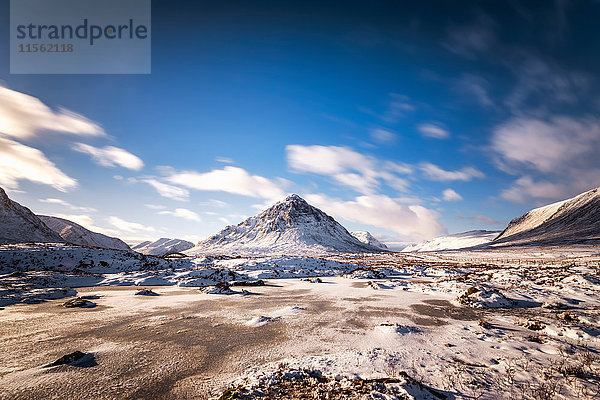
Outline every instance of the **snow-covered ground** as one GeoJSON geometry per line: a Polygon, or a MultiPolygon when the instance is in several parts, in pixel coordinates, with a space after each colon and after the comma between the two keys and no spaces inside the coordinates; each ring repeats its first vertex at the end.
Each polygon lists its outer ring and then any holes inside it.
{"type": "Polygon", "coordinates": [[[600,248],[587,247],[435,252],[419,253],[343,254],[321,258],[297,257],[271,257],[249,258],[203,257],[168,260],[126,252],[47,244],[0,246],[0,297],[5,304],[0,316],[2,349],[0,359],[0,398],[33,398],[44,393],[60,393],[68,381],[69,394],[83,398],[143,397],[143,393],[154,393],[159,397],[194,398],[219,398],[227,388],[232,398],[266,398],[275,392],[286,393],[286,398],[300,398],[308,390],[323,396],[347,393],[369,393],[376,398],[472,398],[585,399],[600,395],[600,248]],[[84,370],[66,366],[51,375],[39,367],[71,349],[96,354],[97,366],[84,370]],[[67,298],[90,293],[96,308],[69,310],[60,307],[67,298]],[[126,285],[151,287],[159,296],[135,296],[136,289],[126,285]],[[104,376],[113,382],[102,390],[104,376]],[[121,372],[128,364],[135,370],[121,372]]]}

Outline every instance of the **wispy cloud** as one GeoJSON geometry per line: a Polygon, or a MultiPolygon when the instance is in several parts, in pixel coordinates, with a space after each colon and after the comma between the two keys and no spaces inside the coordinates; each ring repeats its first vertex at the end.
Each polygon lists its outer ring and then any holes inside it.
{"type": "Polygon", "coordinates": [[[417,130],[418,129],[422,136],[430,138],[441,139],[446,139],[450,137],[450,132],[442,127],[438,124],[430,123],[424,123],[426,124],[421,124],[417,126],[417,130]]]}
{"type": "Polygon", "coordinates": [[[200,216],[196,213],[190,210],[183,208],[178,208],[173,211],[169,211],[167,210],[158,212],[158,214],[163,215],[169,215],[175,217],[184,219],[197,222],[201,222],[201,220],[200,216]]]}
{"type": "Polygon", "coordinates": [[[218,156],[218,157],[215,158],[215,161],[222,163],[229,164],[233,164],[236,162],[231,158],[218,156]]]}
{"type": "Polygon", "coordinates": [[[142,224],[134,222],[127,221],[115,216],[110,216],[108,219],[109,223],[118,229],[124,231],[132,233],[147,232],[156,232],[155,228],[150,226],[146,226],[142,224]]]}
{"type": "Polygon", "coordinates": [[[491,107],[495,105],[489,94],[489,89],[490,85],[488,81],[482,77],[474,74],[466,73],[460,76],[457,80],[453,81],[452,86],[455,91],[469,98],[474,99],[476,103],[484,107],[491,107]]]}
{"type": "Polygon", "coordinates": [[[522,110],[528,108],[532,100],[539,102],[546,108],[555,105],[576,104],[590,88],[590,76],[585,73],[566,69],[553,62],[540,59],[528,53],[518,52],[518,61],[507,64],[516,77],[517,81],[512,92],[505,101],[506,105],[517,115],[522,114],[522,110]]]}
{"type": "Polygon", "coordinates": [[[396,190],[405,191],[409,184],[406,179],[398,175],[412,172],[411,168],[402,164],[389,162],[384,162],[358,152],[346,147],[312,145],[314,146],[288,145],[286,149],[288,164],[293,171],[313,173],[329,177],[339,184],[349,187],[361,194],[373,194],[378,190],[381,180],[396,190]]]}
{"type": "Polygon", "coordinates": [[[385,144],[389,144],[395,142],[397,135],[393,132],[389,130],[380,128],[370,130],[370,134],[373,140],[378,143],[385,144]]]}
{"type": "Polygon", "coordinates": [[[191,189],[203,191],[218,191],[258,198],[274,200],[278,200],[286,196],[281,183],[258,175],[252,175],[242,168],[230,166],[227,166],[222,169],[218,169],[207,172],[188,171],[174,172],[165,179],[171,183],[187,187],[191,189]]]}
{"type": "Polygon", "coordinates": [[[61,191],[65,191],[77,187],[77,181],[64,173],[39,150],[32,147],[26,146],[10,139],[0,137],[0,184],[11,189],[17,189],[19,180],[27,180],[38,183],[49,185],[61,191]]]}
{"type": "Polygon", "coordinates": [[[105,136],[106,134],[100,125],[78,114],[63,108],[54,111],[44,104],[38,98],[0,86],[0,134],[23,139],[34,137],[41,131],[52,131],[82,136],[105,136]]]}
{"type": "Polygon", "coordinates": [[[189,198],[189,191],[186,189],[164,183],[152,178],[146,178],[141,180],[154,188],[161,196],[175,200],[182,201],[187,201],[189,198]]]}
{"type": "Polygon", "coordinates": [[[443,47],[452,52],[465,58],[474,59],[484,53],[488,52],[493,46],[496,40],[496,37],[493,29],[495,24],[493,20],[488,16],[484,14],[479,14],[477,18],[473,23],[465,25],[454,25],[447,30],[446,36],[442,43],[443,47]]]}
{"type": "Polygon", "coordinates": [[[530,117],[516,117],[497,127],[493,132],[491,146],[497,157],[496,161],[498,168],[515,175],[521,175],[511,187],[502,191],[501,196],[508,200],[517,202],[561,200],[600,185],[600,166],[597,161],[600,150],[600,119],[593,117],[576,118],[564,116],[555,116],[545,119],[530,117]]]}
{"type": "Polygon", "coordinates": [[[417,108],[415,104],[411,100],[408,96],[394,93],[390,93],[390,100],[388,108],[381,117],[381,120],[388,123],[395,123],[408,114],[414,112],[417,108]]]}
{"type": "Polygon", "coordinates": [[[103,166],[110,167],[115,167],[120,166],[129,169],[136,170],[140,170],[144,165],[143,161],[140,158],[125,150],[114,146],[96,147],[81,143],[73,143],[72,149],[79,152],[90,155],[96,163],[103,166]]]}
{"type": "Polygon", "coordinates": [[[98,211],[94,208],[88,207],[75,206],[68,202],[61,199],[53,198],[47,198],[45,199],[40,199],[39,201],[43,203],[60,205],[61,206],[71,209],[75,211],[88,212],[93,212],[98,211]]]}
{"type": "Polygon", "coordinates": [[[420,169],[428,179],[435,181],[469,181],[475,178],[483,178],[485,175],[480,171],[472,167],[466,167],[460,170],[450,171],[445,170],[434,164],[425,162],[420,164],[420,169]]]}
{"type": "Polygon", "coordinates": [[[446,188],[442,193],[442,197],[444,201],[458,201],[463,200],[463,197],[451,188],[446,188]]]}
{"type": "Polygon", "coordinates": [[[320,194],[310,194],[305,196],[307,200],[332,216],[381,228],[395,232],[411,239],[429,239],[437,236],[445,231],[444,227],[437,221],[439,214],[435,211],[419,205],[407,205],[396,199],[383,195],[360,196],[350,201],[345,201],[320,194]]]}

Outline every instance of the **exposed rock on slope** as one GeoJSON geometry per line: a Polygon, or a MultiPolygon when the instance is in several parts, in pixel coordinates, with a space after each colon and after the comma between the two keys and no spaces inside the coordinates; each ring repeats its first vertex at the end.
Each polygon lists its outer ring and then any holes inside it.
{"type": "Polygon", "coordinates": [[[172,253],[182,252],[191,248],[195,246],[193,243],[185,240],[179,239],[161,238],[153,242],[146,241],[139,244],[131,248],[141,254],[160,256],[167,254],[172,253]]]}
{"type": "Polygon", "coordinates": [[[257,215],[246,220],[235,226],[228,226],[220,232],[199,243],[193,248],[187,251],[188,254],[256,254],[264,255],[268,254],[311,255],[336,252],[378,252],[382,249],[361,242],[353,236],[341,225],[330,216],[310,205],[298,195],[290,195],[285,199],[257,215]]]}
{"type": "Polygon", "coordinates": [[[591,244],[600,242],[600,187],[591,190],[569,199],[532,210],[525,214],[511,221],[508,226],[491,244],[492,246],[536,244],[551,245],[557,245],[587,243],[591,244]]]}
{"type": "Polygon", "coordinates": [[[370,232],[366,231],[355,231],[357,232],[352,232],[350,233],[360,241],[366,244],[377,247],[383,250],[388,250],[388,247],[384,244],[382,243],[370,234],[370,232]]]}
{"type": "Polygon", "coordinates": [[[97,247],[109,249],[124,250],[131,250],[129,246],[126,243],[119,239],[91,231],[76,223],[59,217],[47,216],[39,215],[38,217],[51,229],[62,237],[66,241],[73,244],[87,246],[97,247]]]}
{"type": "Polygon", "coordinates": [[[2,188],[0,188],[0,244],[13,243],[38,242],[63,242],[63,239],[55,232],[47,226],[34,214],[29,209],[10,199],[2,188]]]}
{"type": "Polygon", "coordinates": [[[475,230],[471,231],[439,237],[428,241],[411,245],[403,249],[402,252],[419,252],[432,251],[451,250],[471,247],[489,243],[498,235],[498,231],[475,230]]]}

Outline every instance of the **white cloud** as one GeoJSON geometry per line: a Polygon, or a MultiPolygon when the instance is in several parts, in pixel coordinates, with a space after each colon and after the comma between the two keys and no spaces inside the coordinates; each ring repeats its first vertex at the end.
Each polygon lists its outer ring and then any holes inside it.
{"type": "Polygon", "coordinates": [[[551,172],[565,168],[565,164],[572,166],[578,163],[590,163],[597,160],[597,156],[600,149],[600,120],[592,117],[578,120],[570,117],[558,116],[545,120],[529,117],[520,117],[514,118],[496,128],[493,133],[492,142],[492,148],[501,158],[507,167],[513,166],[531,168],[544,173],[551,172]]]}
{"type": "Polygon", "coordinates": [[[151,204],[145,204],[146,207],[150,209],[157,210],[161,210],[167,208],[167,207],[163,205],[151,204]]]}
{"type": "Polygon", "coordinates": [[[443,200],[448,201],[458,201],[463,200],[463,197],[451,188],[447,188],[449,189],[445,189],[442,193],[443,197],[443,200]]]}
{"type": "Polygon", "coordinates": [[[396,139],[396,134],[388,130],[380,128],[376,128],[378,129],[373,129],[369,132],[374,141],[379,142],[377,143],[388,144],[393,143],[396,139]]]}
{"type": "Polygon", "coordinates": [[[564,194],[565,188],[559,185],[546,181],[535,181],[529,176],[523,176],[515,181],[513,185],[508,189],[506,189],[501,192],[501,197],[507,200],[520,203],[526,203],[530,198],[551,201],[561,198],[564,194]]]}
{"type": "Polygon", "coordinates": [[[97,211],[97,210],[91,207],[86,207],[76,206],[69,203],[61,199],[53,198],[48,198],[44,199],[40,199],[39,201],[43,203],[60,205],[64,207],[69,208],[73,210],[84,212],[93,212],[97,211]]]}
{"type": "Polygon", "coordinates": [[[439,213],[419,205],[406,205],[396,199],[383,195],[360,196],[351,201],[344,201],[339,199],[331,198],[321,194],[312,194],[304,196],[308,201],[332,216],[393,231],[409,238],[420,239],[429,239],[437,236],[445,232],[444,227],[437,221],[439,213]]]}
{"type": "Polygon", "coordinates": [[[61,191],[65,191],[73,188],[77,186],[77,181],[64,173],[55,166],[55,164],[48,160],[42,152],[34,148],[19,143],[9,139],[0,137],[0,184],[9,188],[14,189],[18,187],[18,180],[27,180],[38,183],[47,184],[61,191]]]}
{"type": "Polygon", "coordinates": [[[452,171],[447,171],[432,163],[421,163],[420,168],[427,178],[436,181],[469,181],[475,178],[483,178],[485,175],[480,171],[472,167],[466,167],[460,170],[452,171]]]}
{"type": "Polygon", "coordinates": [[[100,165],[108,167],[113,167],[120,166],[129,169],[136,170],[140,170],[144,165],[143,161],[138,157],[125,150],[124,149],[112,146],[106,146],[101,148],[81,143],[75,143],[72,147],[73,150],[90,155],[94,160],[94,161],[100,165]]]}
{"type": "Polygon", "coordinates": [[[189,191],[186,189],[164,183],[152,178],[142,179],[142,181],[148,184],[154,188],[161,196],[175,200],[182,201],[187,201],[189,198],[189,191]]]}
{"type": "Polygon", "coordinates": [[[222,169],[203,173],[195,171],[189,171],[175,172],[166,178],[169,182],[187,187],[192,189],[204,191],[218,191],[272,200],[279,200],[285,197],[285,192],[281,189],[281,184],[258,175],[252,175],[242,168],[230,166],[227,166],[222,169]]]}
{"type": "Polygon", "coordinates": [[[312,145],[314,146],[288,145],[286,149],[288,163],[292,170],[299,172],[308,172],[328,176],[342,185],[349,187],[362,194],[372,194],[376,192],[382,180],[391,187],[397,190],[406,190],[409,184],[407,180],[396,175],[413,172],[411,168],[403,164],[388,162],[383,162],[357,152],[347,147],[312,145]]]}
{"type": "Polygon", "coordinates": [[[564,116],[556,116],[545,119],[526,117],[516,117],[497,127],[493,133],[491,147],[498,157],[497,162],[499,168],[514,175],[521,175],[511,187],[501,192],[501,196],[510,201],[526,203],[532,199],[536,202],[550,202],[567,198],[600,185],[600,165],[597,160],[600,149],[600,118],[588,117],[578,119],[564,116]]]}
{"type": "Polygon", "coordinates": [[[133,233],[138,232],[154,232],[157,230],[154,228],[149,226],[145,226],[139,223],[131,222],[127,221],[115,216],[110,216],[108,220],[110,224],[114,226],[118,229],[122,231],[133,232],[133,233]]]}
{"type": "Polygon", "coordinates": [[[178,208],[173,211],[162,211],[158,212],[158,214],[163,215],[168,215],[193,221],[200,222],[201,222],[201,220],[200,216],[196,213],[190,210],[183,208],[178,208]]]}
{"type": "Polygon", "coordinates": [[[105,136],[103,129],[96,123],[82,116],[66,109],[59,108],[57,112],[52,110],[37,98],[0,86],[0,133],[11,137],[24,139],[34,137],[38,132],[46,130],[61,132],[83,136],[105,136]]]}
{"type": "Polygon", "coordinates": [[[450,137],[450,133],[445,129],[435,124],[428,123],[422,124],[417,126],[417,128],[422,135],[422,136],[431,138],[440,139],[445,139],[450,137]]]}
{"type": "Polygon", "coordinates": [[[412,112],[416,110],[416,106],[412,104],[409,97],[401,94],[391,93],[390,96],[391,98],[388,109],[381,117],[382,120],[389,123],[396,123],[400,118],[404,117],[407,113],[412,112]]]}
{"type": "Polygon", "coordinates": [[[219,156],[215,158],[215,161],[222,163],[229,164],[233,164],[236,162],[232,159],[227,157],[223,157],[219,156]]]}

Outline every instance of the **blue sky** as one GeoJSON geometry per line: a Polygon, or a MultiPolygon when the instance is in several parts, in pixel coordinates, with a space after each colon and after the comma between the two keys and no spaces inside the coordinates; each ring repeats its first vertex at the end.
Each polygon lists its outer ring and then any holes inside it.
{"type": "MultiPolygon", "coordinates": [[[[597,86],[600,63],[597,21],[600,17],[599,2],[464,2],[459,9],[443,2],[297,2],[224,2],[213,6],[194,2],[152,2],[152,74],[146,75],[10,75],[8,56],[0,59],[0,184],[13,198],[38,213],[66,216],[91,228],[127,239],[175,237],[199,240],[251,215],[288,194],[297,192],[353,230],[368,230],[396,246],[444,234],[476,229],[502,230],[508,221],[533,207],[557,201],[600,185],[600,97],[597,86]]],[[[8,5],[5,0],[0,16],[3,26],[8,26],[8,5]]],[[[4,30],[0,50],[8,55],[8,31],[4,30]]]]}

